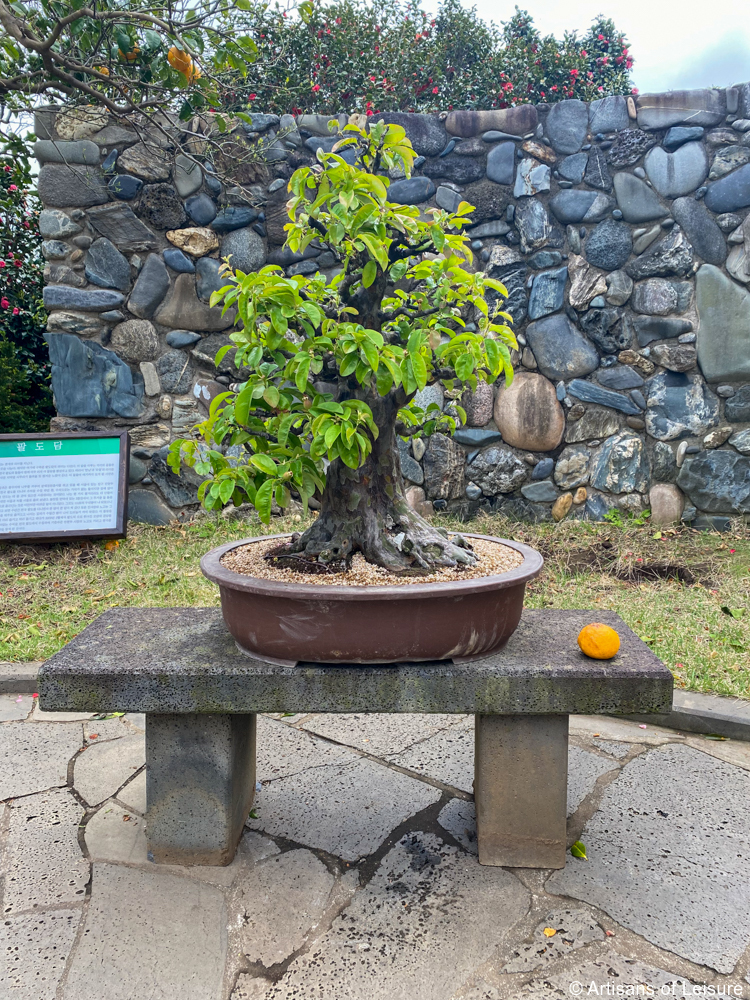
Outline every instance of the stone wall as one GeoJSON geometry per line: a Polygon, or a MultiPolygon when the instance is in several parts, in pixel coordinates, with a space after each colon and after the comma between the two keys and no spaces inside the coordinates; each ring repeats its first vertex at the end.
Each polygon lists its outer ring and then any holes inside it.
{"type": "MultiPolygon", "coordinates": [[[[750,84],[733,88],[520,107],[506,110],[378,116],[403,125],[419,156],[415,177],[391,179],[390,200],[453,210],[462,198],[477,206],[470,238],[477,266],[505,282],[520,347],[512,388],[482,386],[464,399],[470,421],[452,440],[442,435],[402,446],[402,464],[415,504],[500,510],[521,518],[601,517],[612,507],[635,513],[650,505],[659,519],[677,516],[705,528],[750,511],[750,84]]],[[[56,407],[53,430],[129,428],[132,442],[131,515],[153,522],[194,510],[196,485],[189,475],[178,480],[165,466],[165,447],[203,414],[211,398],[238,378],[227,356],[217,369],[212,361],[233,320],[207,305],[223,255],[244,271],[277,262],[290,274],[333,270],[333,254],[311,248],[300,258],[283,249],[287,180],[294,169],[335,144],[324,116],[254,116],[254,133],[243,126],[235,140],[258,154],[248,163],[239,158],[234,186],[223,185],[207,159],[201,167],[172,147],[164,133],[146,139],[94,112],[89,117],[44,109],[36,122],[46,277],[45,295],[56,407]]],[[[200,159],[207,149],[193,134],[188,147],[200,159]]],[[[444,402],[438,385],[422,396],[444,402]]]]}

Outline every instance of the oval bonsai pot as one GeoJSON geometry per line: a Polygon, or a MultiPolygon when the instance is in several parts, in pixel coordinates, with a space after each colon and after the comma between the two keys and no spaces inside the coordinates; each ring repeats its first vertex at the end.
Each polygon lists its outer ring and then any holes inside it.
{"type": "Polygon", "coordinates": [[[523,554],[523,564],[503,574],[472,579],[385,586],[320,585],[312,574],[308,583],[274,581],[237,573],[224,566],[221,560],[228,551],[246,544],[290,537],[283,534],[235,541],[209,551],[200,562],[205,577],[219,585],[224,622],[240,648],[249,654],[275,662],[366,663],[477,659],[502,650],[519,623],[526,583],[540,573],[544,559],[535,549],[517,542],[469,533],[466,537],[499,542],[523,554]]]}

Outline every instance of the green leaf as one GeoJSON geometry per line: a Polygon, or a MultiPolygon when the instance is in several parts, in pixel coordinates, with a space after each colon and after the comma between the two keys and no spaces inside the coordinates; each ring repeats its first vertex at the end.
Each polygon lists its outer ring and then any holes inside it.
{"type": "Polygon", "coordinates": [[[229,478],[222,481],[218,492],[219,497],[223,504],[228,503],[231,498],[235,488],[235,484],[234,480],[229,478]]]}
{"type": "Polygon", "coordinates": [[[376,380],[376,384],[377,390],[380,396],[384,396],[388,394],[394,383],[393,377],[387,367],[384,366],[380,366],[377,373],[376,380]]]}
{"type": "Polygon", "coordinates": [[[250,457],[250,464],[264,473],[268,475],[276,475],[277,471],[277,467],[275,462],[269,455],[263,454],[255,454],[250,457]]]}
{"type": "Polygon", "coordinates": [[[273,481],[269,479],[264,482],[258,490],[255,497],[254,504],[262,522],[268,524],[270,520],[270,516],[273,496],[273,490],[274,486],[273,481]]]}
{"type": "Polygon", "coordinates": [[[374,260],[368,261],[363,270],[362,277],[362,284],[365,288],[369,288],[374,282],[377,275],[377,266],[374,260]]]}
{"type": "Polygon", "coordinates": [[[464,381],[471,375],[474,369],[474,361],[473,356],[467,352],[459,355],[454,364],[454,369],[458,378],[464,381]]]}
{"type": "Polygon", "coordinates": [[[573,844],[570,849],[571,855],[577,858],[587,860],[586,849],[584,844],[580,840],[576,840],[573,844]]]}
{"type": "Polygon", "coordinates": [[[721,607],[721,611],[725,614],[730,616],[736,619],[743,617],[746,613],[746,608],[731,608],[725,605],[721,607]]]}

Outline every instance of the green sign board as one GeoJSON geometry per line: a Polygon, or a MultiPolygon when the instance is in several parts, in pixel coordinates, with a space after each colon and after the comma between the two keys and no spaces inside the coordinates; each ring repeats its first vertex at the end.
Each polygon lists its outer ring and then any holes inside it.
{"type": "Polygon", "coordinates": [[[0,540],[44,539],[52,540],[76,537],[124,537],[127,517],[128,437],[126,432],[121,434],[0,435],[0,540]]]}

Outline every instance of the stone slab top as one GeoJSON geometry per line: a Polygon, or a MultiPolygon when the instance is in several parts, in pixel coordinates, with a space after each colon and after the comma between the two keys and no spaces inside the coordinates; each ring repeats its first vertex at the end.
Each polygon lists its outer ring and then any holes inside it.
{"type": "Polygon", "coordinates": [[[380,665],[272,664],[240,652],[224,624],[220,608],[116,608],[105,612],[41,667],[38,683],[41,709],[55,711],[190,713],[351,712],[493,714],[624,714],[670,712],[673,681],[670,671],[618,616],[612,612],[579,610],[527,610],[504,651],[471,663],[456,664],[450,661],[380,665]],[[621,649],[611,661],[591,660],[580,651],[576,640],[581,627],[596,620],[613,626],[621,637],[621,649]]]}

